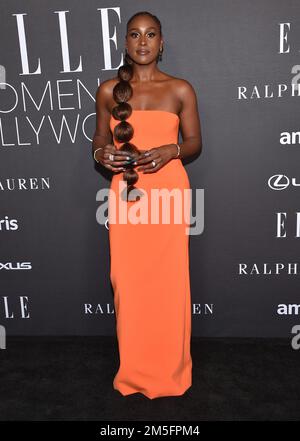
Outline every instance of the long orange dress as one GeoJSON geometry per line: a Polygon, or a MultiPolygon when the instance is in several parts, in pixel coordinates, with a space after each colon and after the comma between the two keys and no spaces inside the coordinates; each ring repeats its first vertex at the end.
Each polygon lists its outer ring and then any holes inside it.
{"type": "MultiPolygon", "coordinates": [[[[108,204],[109,238],[110,246],[110,277],[114,293],[114,304],[116,316],[116,327],[119,351],[120,364],[112,385],[124,396],[139,392],[151,399],[159,397],[181,395],[192,385],[192,361],[190,349],[191,333],[191,302],[189,268],[189,239],[188,228],[191,219],[184,212],[190,214],[190,184],[188,176],[180,159],[173,159],[156,172],[145,174],[138,170],[139,178],[135,186],[146,194],[138,202],[122,201],[119,194],[127,183],[123,180],[123,172],[114,174],[111,183],[108,204]],[[174,190],[182,195],[181,223],[176,222],[171,198],[169,197],[171,210],[170,221],[162,221],[162,215],[159,215],[159,222],[154,223],[151,216],[159,211],[151,207],[151,189],[161,189],[174,190]],[[128,213],[135,206],[135,215],[137,220],[131,222],[128,213]],[[145,213],[145,200],[148,200],[146,222],[141,213],[145,213]],[[127,224],[121,215],[127,207],[127,224]],[[121,180],[124,187],[119,187],[121,180]]],[[[134,135],[130,141],[142,150],[178,142],[179,117],[175,113],[159,110],[133,110],[127,121],[131,123],[134,129],[134,135]]],[[[110,127],[112,132],[119,121],[110,116],[110,127]]],[[[114,138],[114,143],[118,149],[122,144],[114,138]]]]}

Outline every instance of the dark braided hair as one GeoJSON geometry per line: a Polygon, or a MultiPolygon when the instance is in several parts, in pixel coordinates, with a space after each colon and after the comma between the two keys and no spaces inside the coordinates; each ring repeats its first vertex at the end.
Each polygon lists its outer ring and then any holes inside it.
{"type": "MultiPolygon", "coordinates": [[[[138,156],[140,154],[140,150],[133,143],[129,142],[132,139],[134,132],[133,126],[125,119],[129,118],[132,112],[132,106],[127,102],[132,97],[133,91],[130,81],[133,76],[133,69],[131,60],[127,52],[126,52],[124,64],[119,67],[117,75],[118,75],[119,81],[113,88],[113,97],[117,105],[112,110],[112,116],[116,119],[120,121],[114,128],[114,137],[119,142],[123,142],[119,149],[138,156]]],[[[122,199],[128,201],[138,201],[144,194],[141,190],[137,189],[134,184],[138,181],[138,174],[133,168],[132,164],[129,164],[126,171],[123,174],[123,179],[127,182],[127,186],[122,193],[122,199]]],[[[133,15],[127,22],[127,31],[132,20],[138,16],[145,15],[150,16],[158,25],[160,33],[161,35],[161,24],[159,19],[154,15],[146,11],[140,11],[133,15]]]]}

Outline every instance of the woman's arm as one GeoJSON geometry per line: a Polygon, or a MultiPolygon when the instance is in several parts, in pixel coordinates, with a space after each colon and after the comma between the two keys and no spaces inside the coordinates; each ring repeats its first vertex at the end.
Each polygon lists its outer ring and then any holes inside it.
{"type": "Polygon", "coordinates": [[[107,103],[112,95],[112,80],[107,80],[102,82],[98,88],[96,94],[96,128],[92,143],[92,151],[95,159],[105,167],[114,172],[119,172],[127,170],[123,167],[128,163],[125,158],[131,159],[126,152],[118,150],[113,143],[113,138],[110,129],[110,119],[111,115],[108,109],[107,103]],[[114,162],[108,158],[110,154],[114,154],[114,162]]]}
{"type": "MultiPolygon", "coordinates": [[[[109,125],[110,119],[110,114],[106,106],[107,101],[110,91],[109,92],[108,80],[101,83],[97,90],[96,95],[96,128],[93,139],[92,144],[92,149],[93,155],[97,148],[102,147],[102,148],[106,145],[112,143],[112,137],[109,125]]],[[[100,158],[100,150],[96,154],[96,159],[100,158]]]]}
{"type": "MultiPolygon", "coordinates": [[[[176,94],[178,94],[182,104],[179,116],[180,118],[180,126],[183,142],[179,144],[180,148],[180,153],[179,158],[183,159],[192,155],[200,154],[202,150],[202,144],[201,127],[196,94],[192,85],[188,81],[180,79],[176,88],[176,94]]],[[[178,151],[177,146],[173,143],[174,157],[176,159],[178,151]]]]}

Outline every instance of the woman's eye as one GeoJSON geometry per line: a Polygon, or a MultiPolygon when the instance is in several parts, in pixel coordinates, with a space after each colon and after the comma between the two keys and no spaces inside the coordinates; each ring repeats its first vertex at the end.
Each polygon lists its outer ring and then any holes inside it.
{"type": "MultiPolygon", "coordinates": [[[[137,35],[139,35],[135,32],[133,32],[129,35],[133,37],[137,35]]],[[[155,36],[155,33],[154,32],[150,32],[149,34],[148,32],[148,35],[152,35],[155,36]]]]}

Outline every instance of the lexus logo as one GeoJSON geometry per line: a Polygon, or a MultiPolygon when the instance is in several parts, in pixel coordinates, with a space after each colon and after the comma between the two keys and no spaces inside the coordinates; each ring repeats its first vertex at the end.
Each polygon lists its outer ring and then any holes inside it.
{"type": "Polygon", "coordinates": [[[4,270],[2,269],[9,270],[28,270],[32,269],[32,264],[29,262],[18,262],[14,264],[12,262],[2,263],[0,261],[0,270],[4,270]]]}
{"type": "Polygon", "coordinates": [[[286,175],[280,174],[276,174],[278,175],[274,175],[269,178],[268,183],[269,187],[274,190],[282,190],[286,189],[289,185],[296,186],[294,187],[300,186],[300,184],[297,184],[296,179],[297,178],[293,178],[289,179],[286,175]]]}

